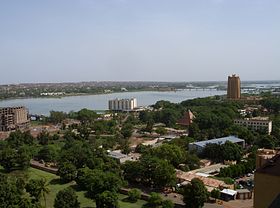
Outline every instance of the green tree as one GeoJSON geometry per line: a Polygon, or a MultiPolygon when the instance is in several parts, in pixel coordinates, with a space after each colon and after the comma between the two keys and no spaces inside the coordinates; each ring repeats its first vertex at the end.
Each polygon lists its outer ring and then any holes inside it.
{"type": "Polygon", "coordinates": [[[46,194],[50,193],[49,192],[49,188],[48,185],[46,181],[46,179],[42,178],[40,179],[31,179],[26,185],[26,190],[34,200],[35,201],[39,202],[39,200],[43,197],[45,205],[46,208],[46,194]]]}
{"type": "Polygon", "coordinates": [[[220,190],[216,189],[213,189],[210,194],[210,196],[216,199],[219,199],[221,194],[220,195],[220,190]]]}
{"type": "Polygon", "coordinates": [[[96,112],[95,111],[84,108],[85,109],[80,109],[82,110],[78,111],[77,115],[77,119],[81,121],[83,123],[89,122],[89,123],[93,122],[97,117],[98,119],[98,116],[96,112]]]}
{"type": "Polygon", "coordinates": [[[30,131],[22,132],[19,130],[16,131],[11,133],[7,139],[8,144],[13,148],[18,148],[20,146],[25,145],[23,144],[29,145],[33,145],[34,143],[34,139],[30,133],[30,131]]]}
{"type": "Polygon", "coordinates": [[[26,168],[30,167],[30,161],[32,158],[32,153],[30,147],[26,146],[23,146],[19,147],[19,148],[17,152],[17,163],[19,168],[22,169],[28,169],[26,168]]]}
{"type": "Polygon", "coordinates": [[[7,172],[9,172],[14,168],[17,166],[17,161],[18,157],[17,156],[17,152],[16,150],[9,147],[6,148],[0,151],[0,163],[7,172]]]}
{"type": "Polygon", "coordinates": [[[70,187],[67,188],[62,190],[57,193],[54,204],[54,208],[80,208],[80,204],[78,200],[78,198],[74,190],[70,187]]]}
{"type": "Polygon", "coordinates": [[[95,200],[96,202],[96,208],[117,208],[119,207],[118,202],[118,194],[116,192],[110,191],[105,191],[100,194],[97,195],[95,200]]]}
{"type": "Polygon", "coordinates": [[[39,143],[39,144],[43,145],[47,145],[49,143],[50,137],[49,133],[45,131],[43,131],[38,135],[37,139],[39,143]]]}
{"type": "Polygon", "coordinates": [[[129,124],[124,124],[121,130],[121,134],[122,134],[124,138],[128,138],[131,137],[131,136],[133,132],[133,125],[129,124]]]}
{"type": "Polygon", "coordinates": [[[203,183],[200,179],[196,178],[191,180],[191,183],[188,184],[184,187],[183,192],[183,198],[184,202],[188,208],[202,208],[205,202],[207,201],[208,197],[208,193],[203,183]]]}
{"type": "Polygon", "coordinates": [[[152,155],[165,160],[169,161],[174,167],[178,167],[178,165],[185,162],[186,158],[186,154],[184,150],[179,147],[175,145],[169,144],[164,144],[160,146],[153,149],[152,150],[152,155]]]}
{"type": "Polygon", "coordinates": [[[21,186],[17,186],[17,179],[12,177],[8,177],[7,175],[1,174],[0,175],[0,207],[12,207],[10,208],[16,207],[20,203],[23,190],[22,188],[21,190],[21,186]]]}
{"type": "Polygon", "coordinates": [[[61,180],[65,182],[69,182],[76,179],[77,175],[77,170],[75,166],[72,163],[66,162],[65,163],[59,164],[58,173],[59,177],[60,175],[61,180]]]}
{"type": "Polygon", "coordinates": [[[144,156],[146,157],[141,158],[140,161],[143,167],[143,172],[139,174],[143,175],[142,176],[142,182],[147,184],[153,187],[161,189],[162,188],[168,186],[173,186],[175,183],[176,179],[175,174],[175,170],[174,168],[168,161],[164,160],[154,157],[144,156]]]}
{"type": "Polygon", "coordinates": [[[141,181],[144,177],[143,175],[144,169],[143,164],[138,161],[126,161],[122,166],[124,176],[125,180],[126,180],[132,183],[137,183],[141,181]]]}
{"type": "Polygon", "coordinates": [[[105,191],[117,192],[121,186],[122,182],[121,178],[117,175],[113,173],[109,172],[103,172],[102,170],[94,169],[92,170],[87,168],[83,168],[85,169],[80,170],[78,174],[77,180],[76,180],[79,186],[84,189],[87,190],[89,196],[94,199],[99,194],[100,194],[105,191]]]}
{"type": "Polygon", "coordinates": [[[170,200],[164,200],[162,203],[162,208],[174,208],[174,203],[170,200]]]}
{"type": "Polygon", "coordinates": [[[138,189],[135,188],[130,190],[129,189],[128,196],[129,201],[133,202],[137,202],[138,198],[139,200],[141,196],[141,191],[138,189]]]}
{"type": "Polygon", "coordinates": [[[45,162],[52,162],[57,160],[58,154],[56,150],[53,146],[47,145],[46,145],[42,147],[37,154],[37,159],[42,160],[45,162]]]}
{"type": "Polygon", "coordinates": [[[153,192],[152,193],[151,191],[150,196],[148,200],[148,204],[147,202],[148,207],[155,208],[157,208],[161,206],[163,201],[162,200],[161,196],[157,193],[153,192]]]}
{"type": "Polygon", "coordinates": [[[163,127],[159,127],[154,131],[157,133],[161,135],[163,135],[167,133],[167,130],[163,127]]]}
{"type": "Polygon", "coordinates": [[[55,124],[60,123],[65,119],[66,119],[67,116],[66,113],[57,111],[50,111],[49,122],[50,120],[50,122],[55,124]]]}

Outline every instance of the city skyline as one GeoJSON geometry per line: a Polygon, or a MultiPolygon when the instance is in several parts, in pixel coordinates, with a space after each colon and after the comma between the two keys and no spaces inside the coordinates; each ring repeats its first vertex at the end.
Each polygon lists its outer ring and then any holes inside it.
{"type": "Polygon", "coordinates": [[[0,40],[0,84],[96,81],[167,81],[171,82],[192,81],[225,81],[228,74],[239,74],[243,81],[264,80],[279,80],[279,72],[280,64],[278,60],[280,49],[280,43],[279,39],[280,31],[278,25],[280,2],[275,0],[265,1],[261,0],[249,1],[211,0],[207,1],[159,0],[148,1],[120,0],[67,0],[39,2],[34,0],[20,1],[0,1],[0,25],[1,29],[0,40]]]}

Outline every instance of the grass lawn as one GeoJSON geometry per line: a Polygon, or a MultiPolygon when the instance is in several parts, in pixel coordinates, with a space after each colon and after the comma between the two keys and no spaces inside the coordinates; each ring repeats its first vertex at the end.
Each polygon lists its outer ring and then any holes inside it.
{"type": "MultiPolygon", "coordinates": [[[[75,190],[75,182],[71,182],[66,184],[62,184],[59,179],[59,176],[39,170],[33,168],[29,168],[26,172],[20,171],[14,171],[9,174],[16,176],[20,176],[26,178],[32,179],[36,179],[45,178],[49,184],[49,188],[50,192],[51,193],[47,194],[46,199],[47,208],[52,208],[56,194],[61,190],[67,187],[72,186],[75,190]]],[[[147,202],[143,200],[139,200],[135,203],[132,203],[121,201],[127,197],[128,196],[121,194],[119,194],[119,202],[120,208],[140,208],[147,202]]],[[[86,197],[85,196],[85,191],[76,191],[76,193],[78,197],[79,202],[81,203],[81,207],[86,208],[95,208],[95,203],[90,199],[86,197]]],[[[43,198],[42,200],[42,204],[44,204],[43,198]]]]}

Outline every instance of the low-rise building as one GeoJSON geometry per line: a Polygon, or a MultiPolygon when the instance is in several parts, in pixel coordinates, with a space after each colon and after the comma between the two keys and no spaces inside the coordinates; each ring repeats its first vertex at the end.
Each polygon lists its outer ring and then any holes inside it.
{"type": "Polygon", "coordinates": [[[109,151],[108,153],[109,157],[113,158],[113,159],[117,160],[117,162],[121,164],[127,161],[137,161],[139,159],[140,155],[141,154],[136,153],[128,154],[130,155],[122,154],[120,150],[116,150],[114,151],[109,151]]]}
{"type": "Polygon", "coordinates": [[[189,150],[194,150],[198,152],[199,153],[201,153],[208,143],[209,144],[223,144],[227,142],[227,141],[238,144],[244,148],[245,146],[245,140],[239,138],[235,136],[227,136],[229,137],[225,137],[214,139],[204,141],[194,142],[189,144],[189,150]]]}
{"type": "Polygon", "coordinates": [[[220,192],[221,194],[221,198],[226,201],[233,200],[235,200],[237,195],[237,191],[230,189],[224,189],[220,192]]]}
{"type": "Polygon", "coordinates": [[[246,127],[249,129],[254,130],[263,130],[267,131],[268,134],[270,134],[272,130],[272,121],[267,117],[255,117],[251,118],[237,119],[234,120],[234,124],[246,127]]]}
{"type": "Polygon", "coordinates": [[[223,181],[209,177],[208,178],[209,174],[201,173],[185,172],[180,170],[176,170],[176,177],[179,183],[184,186],[191,182],[192,179],[197,178],[201,180],[204,184],[208,191],[210,192],[214,189],[233,188],[234,188],[234,185],[229,185],[227,184],[223,181]]]}
{"type": "Polygon", "coordinates": [[[236,198],[239,199],[244,200],[253,198],[252,197],[252,192],[247,189],[236,189],[237,193],[237,194],[236,198]]]}

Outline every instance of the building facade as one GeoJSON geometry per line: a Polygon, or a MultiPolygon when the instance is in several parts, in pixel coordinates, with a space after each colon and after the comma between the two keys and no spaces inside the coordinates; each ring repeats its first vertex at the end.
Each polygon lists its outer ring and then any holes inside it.
{"type": "Polygon", "coordinates": [[[236,76],[234,73],[232,76],[228,76],[228,81],[227,94],[227,98],[230,99],[237,100],[235,99],[240,99],[241,97],[241,85],[239,76],[236,76]]]}
{"type": "Polygon", "coordinates": [[[24,128],[28,126],[29,125],[28,112],[26,108],[22,106],[18,107],[10,107],[0,108],[0,131],[9,131],[24,128]]]}
{"type": "Polygon", "coordinates": [[[130,111],[136,108],[137,106],[137,102],[136,98],[133,98],[129,99],[119,99],[109,100],[109,110],[120,111],[130,111]]]}
{"type": "Polygon", "coordinates": [[[280,155],[279,153],[274,156],[274,157],[267,161],[267,163],[262,166],[255,171],[254,180],[254,208],[278,207],[280,206],[278,202],[278,206],[270,206],[276,201],[279,196],[280,190],[280,155]]]}
{"type": "Polygon", "coordinates": [[[254,118],[236,119],[234,120],[234,124],[235,124],[246,127],[249,129],[254,130],[263,130],[270,134],[272,130],[272,121],[267,117],[254,117],[254,118]]]}

